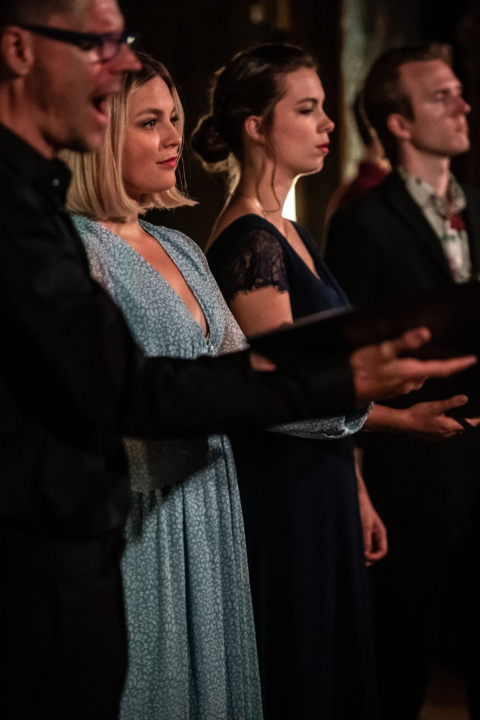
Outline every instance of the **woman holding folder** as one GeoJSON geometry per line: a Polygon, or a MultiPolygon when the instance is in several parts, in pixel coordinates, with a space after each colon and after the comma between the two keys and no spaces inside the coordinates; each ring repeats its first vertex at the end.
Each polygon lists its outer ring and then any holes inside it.
{"type": "MultiPolygon", "coordinates": [[[[361,478],[356,475],[351,435],[366,422],[366,407],[354,416],[330,418],[314,425],[291,426],[231,438],[237,470],[246,534],[265,720],[345,720],[370,720],[375,717],[375,695],[368,610],[365,588],[365,565],[381,558],[387,551],[386,530],[371,504],[361,478]]],[[[211,97],[211,114],[199,123],[191,143],[210,171],[228,171],[230,197],[213,228],[207,257],[213,273],[239,325],[247,336],[273,329],[309,314],[347,305],[347,299],[317,251],[314,240],[305,228],[282,217],[284,200],[298,176],[319,172],[328,153],[329,135],[335,126],[323,111],[324,93],[313,58],[298,47],[272,43],[238,54],[216,76],[211,97]]],[[[376,410],[371,424],[391,429],[430,430],[438,437],[458,431],[459,425],[442,414],[448,407],[436,408],[436,414],[424,403],[410,417],[406,411],[376,410]]],[[[450,407],[462,404],[467,398],[452,398],[450,407]]]]}

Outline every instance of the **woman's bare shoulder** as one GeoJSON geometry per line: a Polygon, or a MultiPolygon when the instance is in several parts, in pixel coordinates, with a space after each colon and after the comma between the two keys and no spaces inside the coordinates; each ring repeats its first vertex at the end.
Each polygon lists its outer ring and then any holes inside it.
{"type": "Polygon", "coordinates": [[[238,198],[238,200],[232,200],[226,208],[224,208],[218,217],[213,227],[206,249],[208,250],[209,248],[220,234],[236,220],[248,214],[259,214],[257,209],[251,207],[251,204],[243,198],[238,198]]]}

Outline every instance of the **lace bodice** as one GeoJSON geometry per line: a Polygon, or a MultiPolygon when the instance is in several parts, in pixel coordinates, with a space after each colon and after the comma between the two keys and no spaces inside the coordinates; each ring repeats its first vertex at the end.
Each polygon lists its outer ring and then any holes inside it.
{"type": "MultiPolygon", "coordinates": [[[[271,223],[255,215],[249,215],[236,220],[221,233],[208,253],[210,265],[225,299],[230,302],[238,292],[258,289],[269,286],[278,288],[279,292],[289,292],[294,318],[345,304],[347,300],[320,257],[311,236],[300,225],[296,227],[314,261],[318,275],[325,280],[320,280],[308,267],[287,241],[271,223]],[[295,304],[301,294],[305,302],[298,308],[295,304]]],[[[271,431],[312,439],[329,439],[345,437],[361,429],[368,414],[368,409],[362,408],[347,417],[335,417],[285,424],[271,428],[271,431]]]]}
{"type": "Polygon", "coordinates": [[[269,286],[277,287],[280,292],[288,291],[289,287],[282,248],[276,237],[266,230],[261,228],[255,228],[246,233],[239,244],[226,260],[219,279],[219,286],[228,303],[240,291],[249,291],[269,286]]]}

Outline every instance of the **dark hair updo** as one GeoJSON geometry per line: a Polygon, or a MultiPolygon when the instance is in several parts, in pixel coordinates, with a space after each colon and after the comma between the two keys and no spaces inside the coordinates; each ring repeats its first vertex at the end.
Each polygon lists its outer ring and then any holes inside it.
{"type": "Polygon", "coordinates": [[[299,47],[278,43],[261,45],[239,53],[224,67],[215,74],[210,93],[210,114],[201,119],[191,138],[192,147],[202,160],[209,172],[228,171],[232,174],[232,166],[242,161],[244,152],[243,133],[245,120],[252,115],[262,117],[265,126],[271,125],[275,106],[284,94],[284,79],[287,74],[305,68],[317,70],[317,64],[312,56],[299,47]],[[238,162],[232,163],[233,158],[238,162]]]}

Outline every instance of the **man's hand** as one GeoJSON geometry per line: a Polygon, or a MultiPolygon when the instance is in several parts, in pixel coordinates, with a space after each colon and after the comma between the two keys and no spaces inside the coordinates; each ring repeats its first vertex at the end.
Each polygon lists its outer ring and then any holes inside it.
{"type": "Polygon", "coordinates": [[[274,363],[264,356],[258,353],[250,352],[250,362],[252,370],[261,372],[268,371],[273,371],[277,369],[274,363]]]}
{"type": "Polygon", "coordinates": [[[400,354],[416,349],[427,342],[432,337],[428,328],[418,328],[405,333],[399,338],[376,345],[365,346],[354,352],[350,357],[358,403],[391,398],[420,388],[428,377],[445,377],[465,369],[477,362],[476,356],[469,356],[444,360],[422,360],[406,357],[399,357],[400,354]]]}

